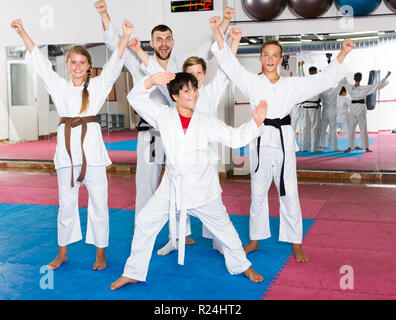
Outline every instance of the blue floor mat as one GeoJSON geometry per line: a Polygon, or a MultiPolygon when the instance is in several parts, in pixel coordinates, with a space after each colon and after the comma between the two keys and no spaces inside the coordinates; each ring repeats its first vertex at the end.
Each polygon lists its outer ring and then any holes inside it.
{"type": "MultiPolygon", "coordinates": [[[[348,148],[348,138],[338,138],[337,144],[340,152],[335,152],[331,149],[325,148],[322,153],[302,152],[296,152],[296,157],[311,158],[316,158],[320,157],[329,158],[360,158],[365,152],[365,150],[352,150],[348,153],[343,152],[348,148]]],[[[249,156],[249,146],[245,146],[237,149],[233,152],[237,156],[249,156]]],[[[375,138],[369,138],[369,147],[375,142],[375,138]]],[[[356,139],[356,143],[359,147],[360,143],[360,139],[358,136],[356,139]]],[[[297,145],[299,141],[297,137],[297,145]]]]}
{"type": "Polygon", "coordinates": [[[118,151],[136,151],[137,149],[137,139],[131,139],[133,140],[128,140],[116,142],[110,142],[112,143],[105,142],[105,145],[107,150],[118,151]]]}
{"type": "MultiPolygon", "coordinates": [[[[168,225],[164,227],[157,238],[152,257],[146,282],[130,285],[113,292],[108,288],[122,273],[125,262],[129,255],[134,221],[134,210],[110,209],[110,246],[105,250],[109,268],[102,271],[91,271],[95,256],[96,248],[81,241],[68,247],[68,261],[59,270],[49,271],[43,266],[51,261],[58,253],[56,225],[58,206],[8,204],[0,204],[0,299],[47,300],[69,299],[74,300],[110,300],[114,299],[145,300],[257,300],[262,296],[291,253],[291,244],[278,242],[279,218],[270,218],[272,238],[260,242],[260,250],[247,255],[254,269],[263,275],[264,283],[254,284],[242,275],[230,275],[226,269],[223,256],[212,248],[212,241],[201,237],[202,224],[198,219],[191,217],[193,237],[196,241],[195,245],[186,247],[185,266],[177,265],[177,251],[164,257],[158,256],[155,252],[168,241],[168,225]]],[[[238,232],[243,244],[248,243],[249,217],[231,215],[231,219],[238,232]]],[[[83,235],[85,235],[87,216],[87,208],[80,208],[80,215],[83,235]]],[[[306,233],[315,220],[303,219],[304,233],[306,233]]]]}

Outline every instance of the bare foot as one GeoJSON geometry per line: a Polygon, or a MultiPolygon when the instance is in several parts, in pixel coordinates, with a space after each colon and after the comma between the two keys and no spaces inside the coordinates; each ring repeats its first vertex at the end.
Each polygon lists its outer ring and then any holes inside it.
{"type": "Polygon", "coordinates": [[[243,274],[250,280],[255,283],[259,283],[263,281],[265,279],[262,276],[253,269],[250,266],[243,274]]]}
{"type": "Polygon", "coordinates": [[[185,240],[185,244],[187,245],[191,245],[195,244],[195,240],[191,238],[186,236],[185,240]]]}
{"type": "Polygon", "coordinates": [[[257,240],[251,240],[248,244],[244,246],[245,255],[246,254],[247,254],[251,252],[255,251],[259,249],[259,241],[257,240]]]}
{"type": "Polygon", "coordinates": [[[118,279],[118,280],[111,284],[110,290],[116,290],[122,287],[127,284],[135,284],[139,282],[140,281],[136,280],[122,276],[118,279]]]}
{"type": "Polygon", "coordinates": [[[344,151],[344,152],[348,153],[351,152],[351,148],[349,148],[344,151]]]}
{"type": "Polygon", "coordinates": [[[62,255],[58,255],[52,262],[47,265],[47,268],[52,270],[56,270],[57,269],[65,262],[67,262],[67,257],[62,255]]]}
{"type": "Polygon", "coordinates": [[[366,148],[366,152],[371,152],[373,151],[368,148],[366,148]]]}
{"type": "Polygon", "coordinates": [[[67,246],[60,246],[59,248],[59,252],[57,256],[52,262],[47,265],[47,268],[53,270],[58,269],[63,263],[67,262],[67,246]]]}
{"type": "Polygon", "coordinates": [[[355,146],[355,150],[362,150],[362,148],[357,146],[356,148],[355,146]]]}
{"type": "Polygon", "coordinates": [[[105,248],[97,248],[96,260],[93,266],[92,270],[102,270],[106,268],[107,266],[107,262],[105,256],[105,248]]]}
{"type": "Polygon", "coordinates": [[[307,254],[306,255],[302,249],[302,245],[300,244],[293,244],[293,254],[294,252],[296,262],[300,263],[301,262],[309,262],[309,258],[307,254]]]}

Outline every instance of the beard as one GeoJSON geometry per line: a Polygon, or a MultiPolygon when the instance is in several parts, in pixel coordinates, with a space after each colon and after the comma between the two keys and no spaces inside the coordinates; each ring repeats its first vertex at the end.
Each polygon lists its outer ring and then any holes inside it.
{"type": "Polygon", "coordinates": [[[157,57],[161,60],[168,60],[172,52],[172,49],[171,49],[166,57],[162,57],[159,51],[155,49],[154,50],[154,51],[157,57]]]}

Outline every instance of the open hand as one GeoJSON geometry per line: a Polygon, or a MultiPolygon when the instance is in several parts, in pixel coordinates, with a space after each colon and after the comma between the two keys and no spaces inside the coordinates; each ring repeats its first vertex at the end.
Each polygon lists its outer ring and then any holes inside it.
{"type": "Polygon", "coordinates": [[[263,123],[267,115],[268,107],[268,105],[266,101],[265,100],[261,100],[259,104],[255,107],[253,113],[253,117],[258,127],[263,123]]]}
{"type": "Polygon", "coordinates": [[[154,85],[160,86],[168,84],[171,81],[176,77],[175,73],[171,72],[161,72],[151,75],[150,77],[153,84],[154,85]]]}

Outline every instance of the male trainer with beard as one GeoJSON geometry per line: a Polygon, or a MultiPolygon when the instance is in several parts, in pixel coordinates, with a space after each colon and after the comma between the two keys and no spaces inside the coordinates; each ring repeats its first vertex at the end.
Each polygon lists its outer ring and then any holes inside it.
{"type": "MultiPolygon", "coordinates": [[[[160,136],[158,131],[149,126],[142,118],[138,126],[137,162],[136,169],[136,194],[135,213],[137,215],[157,189],[164,159],[164,153],[160,136]]],[[[172,30],[167,25],[158,25],[152,29],[150,45],[154,49],[155,55],[150,57],[156,63],[161,66],[164,71],[168,71],[176,73],[182,71],[183,63],[188,57],[197,56],[202,58],[207,61],[211,56],[210,50],[215,38],[208,38],[197,50],[180,55],[175,55],[171,53],[175,42],[173,38],[172,30]]],[[[107,47],[112,51],[116,48],[120,36],[109,16],[105,0],[96,1],[94,5],[101,17],[104,30],[104,40],[107,47]]],[[[128,49],[125,53],[125,64],[133,78],[133,82],[136,83],[146,75],[141,69],[141,63],[139,59],[133,51],[128,49]]],[[[160,104],[171,104],[166,89],[157,88],[150,94],[150,99],[160,104]]],[[[224,16],[221,27],[224,34],[234,13],[233,8],[226,7],[224,10],[224,16]]],[[[186,238],[186,244],[191,244],[194,242],[191,238],[186,238]]],[[[185,234],[188,235],[191,233],[188,227],[185,234]]]]}

